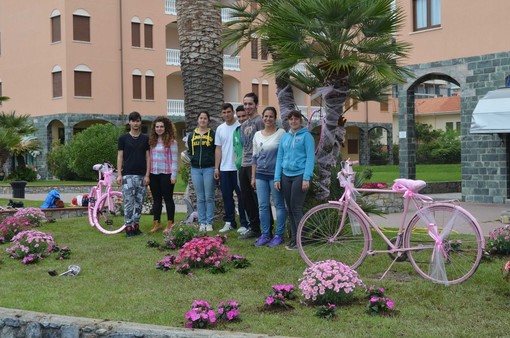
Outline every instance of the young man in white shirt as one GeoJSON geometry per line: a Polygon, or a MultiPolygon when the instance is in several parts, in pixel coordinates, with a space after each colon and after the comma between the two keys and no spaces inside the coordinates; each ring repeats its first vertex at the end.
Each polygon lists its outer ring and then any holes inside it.
{"type": "MultiPolygon", "coordinates": [[[[235,161],[233,142],[234,132],[240,124],[235,118],[233,106],[229,103],[222,104],[222,116],[225,122],[216,128],[215,149],[215,161],[214,178],[220,181],[220,186],[224,204],[224,209],[225,213],[223,219],[225,223],[220,232],[226,232],[234,229],[237,227],[235,219],[235,204],[233,194],[235,190],[239,202],[241,193],[238,183],[238,176],[235,161]]],[[[241,223],[245,212],[238,202],[241,218],[241,223]]]]}

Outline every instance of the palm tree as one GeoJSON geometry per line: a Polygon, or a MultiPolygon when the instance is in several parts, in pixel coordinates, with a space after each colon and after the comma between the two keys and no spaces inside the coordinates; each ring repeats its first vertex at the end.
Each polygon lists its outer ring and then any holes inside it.
{"type": "Polygon", "coordinates": [[[25,169],[26,165],[25,164],[24,156],[28,153],[36,151],[40,149],[40,143],[35,136],[33,136],[37,129],[29,120],[30,115],[17,115],[14,111],[10,113],[0,112],[0,168],[3,168],[4,164],[11,155],[17,156],[16,157],[19,169],[25,169]]]}
{"type": "Polygon", "coordinates": [[[223,55],[220,45],[222,25],[219,9],[215,7],[216,0],[180,0],[176,2],[177,18],[177,24],[181,53],[181,66],[184,91],[184,102],[186,127],[189,132],[196,127],[198,112],[205,110],[211,114],[212,126],[216,126],[221,123],[220,111],[223,100],[223,55]]]}
{"type": "Polygon", "coordinates": [[[326,127],[323,133],[323,144],[317,155],[317,160],[319,167],[319,186],[317,199],[325,201],[329,197],[330,174],[332,168],[336,167],[345,133],[343,114],[346,110],[344,106],[347,99],[351,98],[361,101],[377,100],[382,101],[388,97],[387,92],[391,85],[405,81],[406,77],[412,75],[398,62],[407,56],[410,48],[407,44],[396,40],[396,34],[403,21],[403,15],[399,8],[393,8],[393,0],[265,0],[261,1],[247,1],[248,4],[227,6],[234,11],[233,16],[238,19],[231,22],[229,28],[225,33],[226,44],[236,41],[240,49],[248,44],[250,37],[255,35],[265,39],[273,56],[273,60],[266,65],[265,71],[307,93],[322,98],[326,111],[326,127]],[[305,72],[298,70],[297,65],[303,65],[305,72]]]}
{"type": "MultiPolygon", "coordinates": [[[[197,125],[198,113],[205,110],[211,114],[211,128],[218,126],[222,121],[220,114],[222,104],[224,100],[223,85],[223,53],[220,46],[222,26],[220,11],[215,5],[217,0],[178,0],[176,4],[177,18],[177,26],[181,51],[180,55],[184,94],[185,124],[188,132],[192,131],[197,125]]],[[[188,182],[188,190],[191,201],[196,200],[191,178],[188,182]]],[[[216,201],[222,201],[219,189],[216,189],[216,201]]],[[[223,210],[222,206],[217,204],[216,211],[223,210]]]]}

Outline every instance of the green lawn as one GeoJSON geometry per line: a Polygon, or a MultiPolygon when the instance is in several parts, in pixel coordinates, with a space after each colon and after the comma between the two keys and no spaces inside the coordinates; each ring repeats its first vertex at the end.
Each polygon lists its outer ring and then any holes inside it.
{"type": "MultiPolygon", "coordinates": [[[[461,181],[461,164],[422,164],[416,166],[416,178],[428,182],[453,181],[461,181]]],[[[400,177],[399,165],[386,165],[384,166],[353,166],[354,170],[359,173],[368,168],[372,170],[373,174],[372,178],[366,182],[378,182],[393,183],[393,180],[400,177]]]]}
{"type": "MultiPolygon", "coordinates": [[[[393,299],[400,313],[397,317],[371,316],[365,313],[366,301],[361,294],[350,305],[338,307],[338,317],[330,322],[314,317],[315,309],[300,303],[301,297],[291,303],[295,309],[284,312],[263,312],[264,299],[269,293],[272,285],[292,283],[296,286],[305,266],[297,251],[288,251],[283,248],[254,248],[251,241],[239,241],[236,233],[229,234],[227,245],[232,253],[246,256],[253,265],[243,270],[231,270],[224,274],[212,274],[204,270],[194,270],[192,278],[172,272],[165,272],[155,269],[155,263],[169,253],[146,247],[147,240],[161,240],[161,234],[127,238],[122,235],[104,235],[88,225],[87,218],[75,218],[44,225],[39,230],[52,233],[58,244],[70,246],[72,253],[71,260],[59,261],[50,257],[35,265],[24,265],[9,258],[6,253],[0,254],[1,295],[0,306],[57,314],[182,327],[185,313],[195,299],[205,299],[215,307],[222,300],[232,299],[241,303],[240,314],[243,321],[218,327],[217,329],[274,335],[308,337],[497,337],[508,335],[508,324],[510,320],[510,283],[503,280],[500,270],[507,259],[499,258],[483,263],[473,277],[463,284],[446,287],[434,284],[419,277],[408,262],[396,263],[383,281],[377,279],[391,263],[387,255],[368,257],[357,271],[367,285],[375,284],[386,289],[387,296],[393,299]],[[81,265],[82,271],[78,277],[49,277],[47,270],[65,271],[69,264],[81,265]]],[[[142,228],[146,233],[150,227],[151,216],[143,216],[142,228]]],[[[10,245],[2,245],[0,250],[5,250],[10,245]]]]}

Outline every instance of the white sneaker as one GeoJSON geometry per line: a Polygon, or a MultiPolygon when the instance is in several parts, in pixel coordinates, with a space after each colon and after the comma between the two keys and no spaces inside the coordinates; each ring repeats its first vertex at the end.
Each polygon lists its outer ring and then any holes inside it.
{"type": "Polygon", "coordinates": [[[199,231],[206,231],[206,225],[204,224],[200,224],[199,231]]]}
{"type": "Polygon", "coordinates": [[[218,231],[221,233],[225,232],[235,229],[231,226],[231,222],[225,222],[225,224],[223,228],[218,231]]]}
{"type": "Polygon", "coordinates": [[[206,227],[206,231],[208,232],[212,232],[213,230],[213,228],[211,224],[207,224],[206,227]]]}
{"type": "Polygon", "coordinates": [[[243,226],[242,226],[236,231],[241,234],[242,234],[246,233],[249,229],[243,226]]]}

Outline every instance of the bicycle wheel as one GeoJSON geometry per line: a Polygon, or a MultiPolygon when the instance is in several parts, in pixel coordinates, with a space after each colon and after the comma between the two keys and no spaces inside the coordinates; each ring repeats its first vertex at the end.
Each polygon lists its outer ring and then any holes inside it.
{"type": "Polygon", "coordinates": [[[89,195],[88,212],[88,217],[89,223],[91,226],[95,226],[95,223],[94,212],[97,199],[97,187],[93,187],[89,195]]]}
{"type": "Polygon", "coordinates": [[[478,223],[469,213],[460,207],[444,203],[438,203],[424,208],[417,212],[411,220],[406,228],[404,236],[404,243],[407,248],[421,248],[417,250],[408,251],[409,260],[417,272],[423,277],[437,283],[446,284],[456,284],[467,280],[476,270],[481,260],[484,242],[478,223]]]}
{"type": "Polygon", "coordinates": [[[334,260],[344,263],[354,269],[358,267],[366,257],[371,241],[371,236],[363,218],[359,213],[350,207],[347,208],[345,222],[342,226],[343,206],[338,204],[326,203],[315,207],[309,210],[303,217],[299,225],[297,233],[297,244],[300,255],[309,266],[317,261],[334,260]]]}
{"type": "Polygon", "coordinates": [[[124,223],[123,208],[123,196],[121,192],[113,191],[108,194],[102,196],[96,203],[95,214],[95,226],[102,232],[106,234],[115,234],[123,231],[125,227],[124,223]]]}

